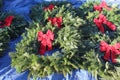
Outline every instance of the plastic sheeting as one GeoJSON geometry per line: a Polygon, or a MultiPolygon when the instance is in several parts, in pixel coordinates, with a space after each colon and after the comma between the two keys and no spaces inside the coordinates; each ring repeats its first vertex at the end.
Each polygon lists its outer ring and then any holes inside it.
{"type": "MultiPolygon", "coordinates": [[[[17,73],[15,69],[11,67],[11,60],[8,54],[10,52],[14,52],[15,50],[15,46],[22,38],[20,37],[15,40],[10,42],[9,43],[10,49],[5,51],[6,55],[4,57],[0,58],[0,80],[26,80],[28,79],[28,75],[29,71],[26,71],[21,73],[17,73]]],[[[16,13],[21,15],[24,16],[27,21],[31,21],[30,17],[29,19],[30,7],[32,6],[39,2],[43,2],[43,0],[3,0],[3,5],[2,10],[5,11],[12,11],[16,12],[16,13]]],[[[72,71],[72,75],[67,74],[65,77],[61,74],[55,73],[57,74],[52,74],[48,76],[47,76],[44,78],[37,78],[37,80],[95,80],[93,76],[92,78],[92,75],[86,71],[84,70],[79,70],[81,69],[72,71]]],[[[67,0],[72,3],[74,7],[78,7],[79,6],[85,2],[85,0],[67,0]]],[[[106,0],[106,1],[117,3],[119,2],[120,5],[120,1],[118,0],[106,0]]],[[[62,0],[53,0],[56,1],[64,1],[62,0]]],[[[33,80],[33,78],[30,78],[30,80],[33,80]]],[[[47,1],[52,1],[50,0],[44,0],[47,1]]]]}

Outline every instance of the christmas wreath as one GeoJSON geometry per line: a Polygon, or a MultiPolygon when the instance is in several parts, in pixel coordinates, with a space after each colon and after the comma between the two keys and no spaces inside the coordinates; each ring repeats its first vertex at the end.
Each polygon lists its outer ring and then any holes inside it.
{"type": "Polygon", "coordinates": [[[81,39],[83,43],[81,46],[85,46],[81,49],[83,49],[83,51],[80,51],[84,53],[81,59],[83,59],[82,65],[83,67],[83,69],[87,69],[88,71],[92,72],[96,79],[104,78],[103,79],[111,80],[109,79],[117,80],[120,78],[119,75],[120,74],[119,67],[119,56],[120,40],[119,36],[120,26],[119,20],[120,16],[119,12],[120,10],[117,6],[118,5],[114,5],[110,6],[106,4],[107,3],[103,1],[101,2],[90,2],[83,4],[80,8],[76,10],[77,14],[85,20],[86,24],[82,25],[81,29],[82,33],[81,39]]]}
{"type": "Polygon", "coordinates": [[[69,74],[72,70],[80,68],[79,64],[80,65],[81,64],[78,56],[80,55],[78,46],[79,48],[80,41],[79,43],[80,37],[79,26],[83,24],[85,22],[80,18],[78,17],[72,8],[71,5],[53,6],[55,5],[51,4],[46,7],[39,5],[37,5],[41,7],[41,10],[36,12],[42,14],[37,16],[42,16],[40,17],[36,17],[35,15],[37,21],[34,21],[30,28],[27,29],[27,33],[23,35],[23,40],[17,45],[15,54],[10,54],[10,55],[12,59],[12,66],[15,67],[18,72],[21,72],[27,70],[27,69],[30,70],[30,75],[34,76],[35,77],[44,77],[53,73],[63,73],[65,76],[68,72],[69,74]],[[48,53],[48,54],[46,53],[47,51],[48,53]],[[52,50],[52,55],[51,53],[52,50]],[[21,61],[22,59],[22,63],[21,61]]]}
{"type": "Polygon", "coordinates": [[[7,46],[9,41],[14,39],[21,35],[25,29],[26,26],[27,28],[27,23],[22,17],[12,13],[7,13],[1,12],[0,15],[0,56],[1,56],[6,52],[4,52],[8,47],[7,46]]]}
{"type": "MultiPolygon", "coordinates": [[[[36,21],[39,22],[43,22],[41,21],[45,22],[43,21],[48,18],[50,14],[52,16],[56,15],[56,12],[58,14],[59,9],[57,9],[62,7],[62,5],[66,5],[68,6],[63,6],[68,8],[67,9],[67,10],[71,9],[70,10],[72,9],[68,7],[73,7],[68,5],[71,5],[69,4],[71,3],[67,4],[69,3],[65,1],[61,2],[60,0],[60,2],[56,1],[57,2],[53,1],[52,3],[52,0],[49,4],[49,2],[41,3],[40,5],[40,3],[36,5],[31,8],[31,12],[30,16],[32,20],[36,22],[36,21]],[[45,10],[45,12],[42,11],[45,10]],[[51,4],[51,5],[50,6],[50,4],[51,4]],[[55,5],[57,6],[54,6],[55,5]],[[46,6],[46,7],[45,8],[45,6],[46,6]],[[51,11],[52,11],[52,12],[51,13],[51,11]]],[[[61,13],[64,11],[61,9],[62,12],[59,13],[61,13]]],[[[64,9],[65,9],[66,8],[64,8],[64,9]]]]}
{"type": "Polygon", "coordinates": [[[53,4],[46,5],[40,4],[34,7],[33,6],[31,17],[34,20],[33,23],[29,29],[27,29],[27,33],[23,35],[23,40],[17,45],[15,54],[10,54],[10,55],[12,59],[12,66],[15,67],[18,72],[21,72],[26,70],[30,70],[30,75],[34,76],[35,77],[43,77],[49,75],[53,73],[62,73],[66,76],[66,73],[70,73],[73,69],[85,69],[89,71],[94,75],[96,79],[104,78],[105,79],[111,79],[118,80],[120,77],[119,78],[120,71],[119,64],[119,60],[120,50],[119,52],[120,45],[119,40],[120,40],[119,36],[120,26],[119,20],[120,16],[120,10],[116,5],[112,6],[107,5],[106,2],[102,1],[103,2],[88,2],[84,4],[78,8],[73,8],[70,4],[54,6],[53,4]],[[52,54],[49,53],[53,50],[52,54]]]}

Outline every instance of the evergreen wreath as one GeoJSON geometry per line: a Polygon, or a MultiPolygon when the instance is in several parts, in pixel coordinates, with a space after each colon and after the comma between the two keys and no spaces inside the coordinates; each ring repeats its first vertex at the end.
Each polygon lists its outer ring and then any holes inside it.
{"type": "Polygon", "coordinates": [[[78,17],[70,5],[55,6],[52,4],[51,4],[46,7],[41,7],[41,10],[43,11],[36,11],[42,14],[37,16],[41,16],[40,18],[35,16],[36,18],[34,19],[36,19],[33,23],[30,28],[27,29],[27,35],[25,32],[23,35],[23,40],[18,44],[16,48],[16,52],[10,55],[12,59],[12,66],[15,67],[18,72],[21,72],[27,70],[27,69],[30,70],[30,75],[34,77],[44,77],[53,73],[63,73],[65,76],[67,73],[71,73],[72,70],[80,68],[80,66],[81,62],[78,56],[80,55],[79,53],[79,49],[78,49],[80,42],[80,36],[79,27],[85,22],[80,18],[78,17]],[[48,55],[44,52],[46,52],[50,53],[53,49],[53,51],[51,55],[49,54],[48,55]],[[22,59],[22,63],[21,61],[22,59]]]}
{"type": "Polygon", "coordinates": [[[26,26],[27,28],[27,23],[22,17],[15,14],[11,13],[0,12],[0,56],[2,56],[3,55],[5,50],[9,48],[7,46],[9,41],[14,39],[21,35],[25,29],[26,26]]]}
{"type": "MultiPolygon", "coordinates": [[[[57,13],[57,11],[60,9],[54,9],[57,7],[61,7],[62,5],[66,5],[69,3],[64,1],[65,2],[60,2],[56,1],[58,2],[53,1],[52,3],[52,0],[49,4],[49,2],[44,2],[46,3],[42,2],[44,3],[40,3],[36,5],[31,8],[31,12],[30,16],[32,20],[36,22],[36,21],[39,22],[43,21],[43,18],[44,20],[47,19],[43,17],[45,17],[45,14],[48,15],[48,13],[50,14],[52,10],[52,13],[54,12],[53,11],[57,13]],[[47,13],[46,11],[44,15],[43,11],[46,7],[47,13]],[[49,8],[50,7],[51,8],[48,12],[47,8],[48,7],[49,8]],[[50,4],[51,4],[51,5],[50,6],[50,4]]],[[[55,14],[53,14],[51,14],[53,15],[55,14]]]]}
{"type": "Polygon", "coordinates": [[[77,13],[76,15],[75,10],[70,3],[66,2],[52,2],[50,3],[45,3],[39,4],[35,6],[31,9],[31,14],[30,15],[32,20],[36,22],[38,22],[42,25],[44,26],[44,24],[45,26],[48,19],[49,18],[56,17],[60,17],[62,14],[63,20],[63,25],[64,23],[73,26],[71,25],[78,26],[85,23],[84,22],[84,21],[80,19],[77,17],[76,18],[77,13]],[[75,18],[77,19],[72,19],[75,18]]]}
{"type": "Polygon", "coordinates": [[[119,36],[120,26],[119,20],[120,16],[120,9],[116,6],[108,6],[104,1],[100,3],[101,2],[88,2],[84,4],[79,8],[73,8],[70,4],[64,5],[60,5],[56,6],[48,4],[42,5],[44,4],[38,4],[37,6],[33,7],[31,17],[34,20],[33,23],[29,29],[27,29],[27,34],[23,33],[23,40],[17,45],[15,54],[10,54],[10,55],[12,59],[12,66],[15,67],[18,72],[21,72],[26,70],[30,70],[30,75],[34,76],[35,77],[44,77],[53,73],[62,73],[66,76],[66,73],[70,73],[73,69],[85,69],[91,72],[95,77],[97,79],[103,78],[108,80],[111,79],[118,80],[120,77],[119,78],[120,73],[119,62],[120,62],[119,57],[119,44],[120,40],[119,36]],[[41,33],[45,38],[48,34],[48,33],[52,35],[49,39],[48,41],[51,42],[47,47],[47,48],[43,45],[41,44],[45,42],[41,42],[42,38],[41,37],[41,33]],[[47,55],[43,52],[50,51],[48,50],[53,51],[50,49],[56,49],[57,47],[57,51],[54,51],[52,55],[47,55]],[[112,58],[110,58],[109,52],[112,56],[112,58]],[[50,46],[51,43],[53,47],[50,46]],[[107,48],[108,52],[104,50],[106,50],[107,48]],[[42,48],[39,46],[43,46],[42,48]],[[43,7],[46,6],[48,7],[43,7]],[[37,37],[39,36],[40,38],[37,37]],[[116,57],[117,54],[117,59],[116,57]]]}
{"type": "Polygon", "coordinates": [[[109,6],[105,3],[107,2],[101,1],[103,2],[88,2],[84,4],[77,10],[76,9],[77,14],[85,20],[86,24],[82,25],[81,29],[82,33],[81,39],[83,43],[81,46],[84,46],[80,49],[82,49],[85,51],[80,51],[84,53],[81,59],[83,59],[82,65],[82,69],[86,69],[91,72],[95,76],[96,80],[101,78],[105,79],[110,80],[110,79],[117,80],[120,78],[119,75],[120,74],[119,67],[119,44],[120,40],[119,35],[120,25],[119,21],[120,15],[119,13],[120,9],[116,6],[118,5],[110,6],[109,6]],[[110,57],[109,53],[111,54],[111,59],[110,57]],[[104,50],[106,49],[107,51],[104,50]],[[117,59],[116,57],[117,54],[117,59]],[[113,50],[114,49],[116,50],[113,50]],[[113,53],[114,52],[116,53],[113,53]],[[114,54],[116,55],[113,55],[114,54]]]}

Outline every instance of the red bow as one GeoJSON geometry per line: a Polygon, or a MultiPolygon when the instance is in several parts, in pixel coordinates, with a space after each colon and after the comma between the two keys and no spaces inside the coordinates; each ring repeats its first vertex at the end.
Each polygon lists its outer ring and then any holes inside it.
{"type": "Polygon", "coordinates": [[[117,62],[116,57],[117,59],[117,55],[120,55],[120,43],[118,43],[113,46],[108,45],[105,41],[101,41],[100,44],[100,51],[105,52],[105,54],[103,58],[104,58],[104,59],[109,61],[110,60],[113,62],[111,63],[116,63],[117,62]]]}
{"type": "Polygon", "coordinates": [[[5,22],[0,22],[0,26],[1,24],[0,28],[2,28],[6,26],[10,26],[12,22],[12,21],[14,18],[14,16],[9,16],[3,21],[5,22]]]}
{"type": "Polygon", "coordinates": [[[53,18],[48,18],[48,21],[52,23],[51,24],[60,28],[61,28],[62,22],[62,17],[55,17],[53,18]]]}
{"type": "Polygon", "coordinates": [[[108,7],[105,1],[102,1],[100,5],[94,5],[94,10],[96,10],[100,12],[101,12],[103,8],[107,9],[108,10],[112,10],[112,8],[108,7]]]}
{"type": "Polygon", "coordinates": [[[94,22],[98,28],[102,33],[104,33],[104,29],[103,24],[106,24],[111,30],[115,31],[116,30],[116,26],[111,22],[108,21],[106,17],[107,16],[105,16],[102,14],[100,14],[99,17],[94,19],[94,22]]]}
{"type": "Polygon", "coordinates": [[[42,8],[45,10],[49,10],[52,11],[55,7],[55,6],[51,4],[47,7],[42,8]]]}
{"type": "Polygon", "coordinates": [[[52,50],[52,40],[54,39],[54,35],[52,31],[50,30],[49,29],[45,35],[42,31],[39,31],[38,34],[38,41],[42,42],[41,43],[40,47],[39,52],[40,55],[44,55],[45,52],[51,50],[52,50]]]}

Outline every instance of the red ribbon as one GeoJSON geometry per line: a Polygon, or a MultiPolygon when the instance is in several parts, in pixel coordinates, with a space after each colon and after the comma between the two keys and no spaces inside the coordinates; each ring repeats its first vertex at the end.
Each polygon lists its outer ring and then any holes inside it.
{"type": "Polygon", "coordinates": [[[104,29],[103,23],[104,24],[106,24],[111,30],[115,31],[116,30],[116,26],[111,22],[107,20],[106,16],[105,16],[102,14],[100,14],[99,17],[94,19],[94,22],[100,31],[103,33],[105,32],[104,29]]]}
{"type": "Polygon", "coordinates": [[[44,55],[45,52],[51,50],[52,50],[52,40],[54,39],[54,35],[52,31],[50,30],[49,29],[45,35],[42,31],[39,31],[38,34],[38,40],[40,43],[39,53],[40,55],[44,55]]]}
{"type": "Polygon", "coordinates": [[[6,18],[5,19],[3,22],[0,22],[0,28],[2,28],[6,26],[10,27],[9,26],[11,25],[12,21],[14,18],[14,16],[9,16],[6,18]]]}
{"type": "Polygon", "coordinates": [[[96,10],[100,12],[101,12],[103,8],[107,9],[108,10],[112,10],[112,8],[108,7],[105,1],[102,1],[100,5],[94,5],[94,10],[96,10]]]}
{"type": "Polygon", "coordinates": [[[49,10],[52,11],[55,7],[55,6],[51,4],[47,7],[42,8],[45,10],[49,10]]]}
{"type": "Polygon", "coordinates": [[[109,61],[110,60],[113,62],[111,63],[116,63],[117,62],[116,57],[117,59],[117,55],[120,55],[120,43],[118,43],[113,46],[108,45],[105,41],[101,41],[100,44],[100,50],[101,52],[105,52],[103,59],[104,57],[104,59],[109,61]]]}
{"type": "Polygon", "coordinates": [[[62,24],[62,17],[58,17],[50,18],[49,16],[48,21],[52,23],[51,24],[58,27],[59,28],[61,28],[62,24]]]}

